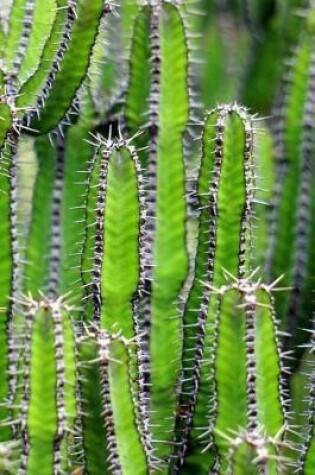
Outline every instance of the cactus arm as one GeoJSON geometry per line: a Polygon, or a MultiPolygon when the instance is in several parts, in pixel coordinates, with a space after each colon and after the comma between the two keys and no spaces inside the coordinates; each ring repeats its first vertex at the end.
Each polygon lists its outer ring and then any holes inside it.
{"type": "MultiPolygon", "coordinates": [[[[97,183],[97,196],[90,196],[93,208],[89,210],[94,222],[94,229],[88,238],[92,241],[86,245],[94,248],[94,262],[92,291],[95,309],[94,318],[95,322],[108,331],[115,331],[119,329],[126,338],[132,338],[134,334],[133,323],[132,299],[137,289],[139,278],[139,239],[140,217],[139,190],[139,170],[136,153],[125,141],[120,142],[104,141],[100,139],[101,151],[97,154],[91,178],[91,183],[97,183]],[[94,215],[93,209],[96,204],[96,211],[94,215]],[[121,217],[117,221],[117,216],[121,217]]],[[[87,259],[91,258],[91,251],[87,250],[87,259]]],[[[94,191],[90,184],[90,190],[94,191]]]]}
{"type": "Polygon", "coordinates": [[[119,7],[119,16],[114,12],[103,19],[93,51],[93,55],[89,72],[89,76],[94,105],[100,121],[111,121],[111,115],[115,116],[116,111],[120,111],[125,102],[125,98],[127,89],[127,81],[125,77],[127,69],[129,52],[131,43],[131,27],[133,23],[134,17],[138,10],[137,2],[134,0],[125,2],[119,7]],[[104,44],[108,44],[105,50],[104,44]]]}
{"type": "Polygon", "coordinates": [[[138,13],[135,19],[133,27],[130,60],[129,82],[126,100],[126,110],[125,112],[127,125],[134,134],[146,121],[145,114],[147,110],[147,100],[149,96],[150,88],[150,65],[149,61],[150,57],[150,46],[147,39],[150,35],[150,8],[145,5],[138,13]]]}
{"type": "MultiPolygon", "coordinates": [[[[253,160],[252,156],[253,136],[251,121],[245,110],[236,106],[224,106],[211,112],[205,125],[204,140],[204,156],[199,180],[200,201],[202,205],[200,232],[203,228],[203,221],[209,224],[205,236],[201,235],[197,252],[198,272],[203,272],[201,279],[216,287],[224,284],[225,280],[223,268],[233,275],[241,277],[246,275],[251,241],[251,226],[250,222],[253,188],[253,160]],[[200,253],[204,251],[204,240],[208,240],[208,249],[205,257],[200,253]],[[205,192],[207,179],[209,190],[205,192]],[[233,200],[233,208],[229,205],[233,200]]],[[[187,413],[182,422],[178,421],[179,427],[183,434],[181,451],[178,456],[181,460],[187,448],[188,436],[192,424],[194,428],[191,437],[192,450],[188,457],[200,454],[203,442],[199,437],[201,429],[198,422],[206,420],[208,412],[208,402],[212,398],[207,376],[211,370],[214,336],[214,329],[216,309],[216,298],[211,296],[208,288],[200,285],[196,279],[193,283],[184,318],[184,343],[183,380],[184,378],[182,405],[187,406],[187,413]],[[195,421],[191,418],[194,411],[195,421]]]]}
{"type": "MultiPolygon", "coordinates": [[[[89,181],[89,185],[87,227],[83,264],[83,277],[87,291],[87,296],[90,300],[94,309],[89,304],[85,313],[86,320],[91,320],[92,312],[95,324],[107,331],[113,332],[120,331],[125,338],[134,338],[136,330],[139,338],[140,317],[138,313],[139,309],[139,296],[142,291],[143,281],[142,271],[143,265],[141,255],[143,244],[142,237],[143,233],[144,211],[143,184],[136,151],[124,139],[106,140],[99,138],[100,149],[96,152],[89,181]]],[[[139,386],[143,386],[136,380],[143,371],[142,366],[138,364],[135,350],[130,357],[134,379],[132,383],[133,391],[137,391],[139,386]]],[[[143,387],[139,394],[139,398],[144,404],[141,411],[147,406],[147,401],[143,402],[143,387]]],[[[143,414],[142,424],[146,425],[147,414],[143,414]]]]}
{"type": "Polygon", "coordinates": [[[77,17],[74,24],[68,48],[64,54],[63,60],[60,65],[60,69],[57,73],[49,94],[45,102],[39,119],[33,115],[30,122],[30,127],[41,133],[48,132],[55,127],[63,118],[69,109],[76,94],[87,72],[91,54],[91,50],[95,41],[104,5],[102,0],[81,0],[77,7],[77,17]],[[78,42],[80,42],[80,50],[77,49],[78,42]]]}
{"type": "MultiPolygon", "coordinates": [[[[82,304],[83,287],[80,273],[81,257],[83,247],[85,224],[85,217],[86,213],[85,206],[86,201],[87,171],[88,165],[93,155],[93,146],[89,143],[90,133],[93,118],[92,114],[92,110],[85,110],[84,115],[78,123],[67,131],[65,156],[63,197],[61,207],[61,220],[62,234],[61,261],[59,291],[62,295],[66,294],[70,291],[70,298],[74,306],[80,308],[82,304]],[[78,154],[78,144],[80,144],[80,150],[78,154]],[[73,237],[75,235],[75,244],[73,237]]],[[[73,312],[73,316],[76,317],[76,312],[73,312]]],[[[91,260],[88,267],[92,266],[91,260]]]]}
{"type": "Polygon", "coordinates": [[[255,327],[255,348],[257,372],[257,393],[259,417],[260,424],[264,427],[270,436],[276,436],[279,431],[286,426],[286,407],[287,401],[284,394],[283,387],[283,359],[280,348],[279,336],[274,311],[274,299],[269,289],[263,289],[257,292],[256,298],[257,304],[256,308],[255,327]]]}
{"type": "Polygon", "coordinates": [[[47,40],[49,40],[57,11],[56,0],[35,0],[33,9],[34,9],[31,21],[32,26],[28,36],[27,47],[20,62],[20,65],[18,77],[19,88],[23,85],[29,76],[38,68],[45,45],[47,40]]]}
{"type": "Polygon", "coordinates": [[[276,226],[275,235],[271,241],[270,260],[274,259],[274,265],[272,271],[272,276],[275,277],[285,273],[285,285],[289,282],[293,256],[292,250],[294,249],[294,216],[297,205],[297,201],[299,181],[301,171],[299,162],[296,159],[299,153],[299,147],[302,128],[302,122],[296,123],[296,118],[303,117],[303,108],[307,92],[307,88],[308,70],[310,62],[310,55],[312,43],[307,35],[299,48],[295,60],[292,80],[289,84],[290,89],[287,94],[284,123],[282,133],[282,137],[277,138],[276,148],[277,152],[276,161],[276,170],[277,176],[281,177],[281,188],[275,197],[277,210],[274,220],[281,220],[282,226],[276,226]],[[285,247],[288,251],[287,255],[283,251],[285,242],[285,247]]]}
{"type": "Polygon", "coordinates": [[[44,90],[44,96],[48,94],[60,65],[60,61],[68,47],[70,35],[74,20],[73,9],[70,5],[66,10],[67,0],[57,0],[57,10],[51,30],[50,38],[49,36],[43,50],[40,63],[37,68],[22,86],[20,94],[17,100],[18,106],[22,108],[28,107],[32,108],[41,105],[41,97],[44,90]]]}
{"type": "Polygon", "coordinates": [[[269,228],[270,216],[273,196],[273,192],[275,185],[274,144],[270,130],[265,126],[263,126],[263,133],[257,135],[256,140],[255,167],[257,171],[257,188],[255,198],[254,207],[255,223],[253,233],[254,242],[253,267],[264,267],[268,250],[270,229],[269,228]]]}
{"type": "Polygon", "coordinates": [[[17,73],[19,69],[27,47],[28,38],[31,30],[34,5],[34,0],[16,0],[12,2],[9,19],[9,28],[4,54],[5,52],[5,64],[7,71],[13,72],[17,73]]]}
{"type": "MultiPolygon", "coordinates": [[[[245,338],[246,332],[244,315],[242,311],[238,311],[236,307],[239,303],[239,296],[237,291],[232,290],[223,296],[218,315],[217,330],[217,338],[215,360],[214,364],[216,385],[216,399],[214,411],[215,423],[215,434],[228,432],[232,431],[237,432],[239,427],[245,428],[247,424],[247,419],[246,414],[247,410],[246,377],[246,349],[245,338]],[[230,343],[236,349],[231,353],[230,343]]],[[[218,449],[222,464],[227,448],[226,441],[216,434],[214,440],[218,449]]]]}
{"type": "MultiPolygon", "coordinates": [[[[19,287],[20,280],[19,275],[19,250],[17,238],[17,218],[16,214],[17,208],[17,150],[16,137],[10,135],[6,143],[0,168],[0,206],[2,219],[0,229],[1,240],[2,244],[0,254],[1,275],[0,279],[1,337],[1,392],[0,397],[2,402],[7,401],[0,407],[1,420],[7,422],[9,405],[12,403],[16,387],[16,369],[15,365],[17,356],[17,352],[15,348],[15,301],[19,287]]],[[[10,428],[4,424],[0,430],[0,441],[5,440],[10,432],[10,428]]]]}
{"type": "Polygon", "coordinates": [[[53,325],[51,320],[44,310],[30,308],[26,314],[26,327],[24,363],[25,368],[21,416],[22,438],[22,454],[19,475],[35,473],[42,469],[43,475],[52,473],[53,461],[53,442],[57,427],[57,413],[55,405],[56,389],[56,371],[54,353],[53,325]],[[45,398],[41,397],[44,389],[45,398]]]}
{"type": "MultiPolygon", "coordinates": [[[[309,254],[312,250],[312,240],[313,219],[311,215],[313,194],[312,186],[314,178],[312,161],[313,139],[312,111],[313,97],[313,74],[314,56],[312,52],[314,37],[307,29],[303,32],[290,72],[293,81],[288,83],[286,94],[287,100],[283,107],[284,116],[282,120],[281,134],[276,137],[276,168],[278,184],[275,194],[275,211],[273,215],[271,231],[272,237],[270,244],[268,264],[271,278],[284,273],[283,285],[293,286],[293,290],[277,297],[276,302],[278,314],[281,319],[283,327],[290,335],[285,338],[284,346],[285,350],[292,349],[292,345],[297,343],[296,327],[306,325],[308,317],[313,311],[313,306],[308,296],[308,292],[312,285],[314,270],[309,254]]],[[[294,354],[298,355],[302,352],[297,349],[294,354]]]]}
{"type": "Polygon", "coordinates": [[[109,469],[110,453],[108,449],[107,437],[104,422],[101,416],[103,405],[101,395],[101,386],[98,349],[95,340],[88,339],[79,343],[79,356],[80,360],[78,369],[80,386],[82,419],[83,449],[84,448],[85,467],[88,474],[98,475],[111,474],[109,469]]]}
{"type": "Polygon", "coordinates": [[[216,444],[219,450],[222,470],[230,465],[229,456],[232,446],[229,441],[229,436],[236,441],[235,435],[240,433],[240,426],[244,429],[243,457],[235,457],[232,464],[236,473],[244,473],[249,455],[253,461],[259,454],[259,439],[266,450],[266,459],[249,473],[260,473],[259,468],[265,463],[272,473],[276,473],[276,466],[284,468],[281,458],[283,454],[283,433],[287,426],[282,380],[282,366],[276,325],[273,310],[273,300],[268,287],[245,280],[240,280],[233,289],[226,291],[222,290],[223,294],[217,327],[217,339],[215,361],[215,375],[217,399],[215,408],[216,412],[214,430],[216,444]],[[230,359],[231,353],[228,347],[231,341],[235,345],[234,362],[230,359]],[[233,321],[224,321],[228,314],[233,321]],[[236,375],[240,375],[240,380],[236,381],[236,375]],[[233,390],[239,392],[232,397],[233,390]],[[235,368],[243,360],[241,367],[235,368]],[[232,339],[237,335],[236,342],[232,339]],[[257,442],[249,443],[250,439],[257,442]],[[239,334],[237,327],[242,330],[239,334]]]}
{"type": "MultiPolygon", "coordinates": [[[[179,294],[187,274],[188,262],[186,248],[186,240],[185,217],[186,209],[184,197],[185,192],[184,185],[185,178],[183,159],[183,136],[189,117],[188,74],[188,57],[186,31],[182,17],[177,7],[164,3],[159,18],[159,32],[152,30],[152,51],[155,47],[154,42],[160,41],[161,66],[153,61],[151,100],[151,150],[149,156],[149,183],[153,178],[152,171],[155,153],[156,194],[153,251],[150,350],[151,378],[151,421],[153,437],[160,441],[155,444],[157,457],[169,454],[169,441],[174,429],[174,413],[176,401],[175,393],[180,370],[180,361],[181,345],[180,341],[181,323],[176,315],[178,311],[176,307],[179,294]],[[159,105],[157,123],[157,136],[154,138],[154,109],[157,98],[159,105]],[[155,67],[160,67],[159,91],[156,92],[158,72],[155,67]],[[161,419],[166,421],[161,428],[160,423],[161,419]],[[170,348],[169,341],[174,342],[170,348]],[[175,88],[177,93],[173,95],[175,88]]],[[[152,55],[158,55],[156,48],[152,55]]],[[[152,231],[149,230],[148,240],[152,231]]]]}
{"type": "Polygon", "coordinates": [[[35,143],[35,147],[38,163],[38,167],[33,196],[32,209],[32,217],[31,224],[28,236],[27,253],[26,279],[25,284],[27,289],[34,297],[38,297],[38,291],[47,291],[48,279],[47,269],[49,268],[51,237],[50,225],[51,224],[52,201],[55,173],[56,155],[56,151],[46,135],[38,138],[35,143]]]}
{"type": "Polygon", "coordinates": [[[21,412],[22,442],[22,455],[20,465],[19,475],[40,473],[44,475],[60,473],[66,465],[62,459],[65,455],[63,444],[67,444],[75,414],[75,360],[74,339],[68,313],[60,300],[54,301],[44,301],[38,302],[30,301],[26,306],[26,328],[24,362],[25,366],[21,412]]]}
{"type": "MultiPolygon", "coordinates": [[[[101,360],[101,369],[102,389],[104,397],[104,410],[109,404],[105,394],[106,378],[108,379],[110,402],[114,424],[114,429],[117,439],[117,449],[123,474],[134,474],[145,475],[148,471],[145,452],[140,435],[139,435],[134,412],[134,404],[130,382],[130,377],[128,368],[128,364],[130,357],[126,343],[118,340],[110,343],[107,373],[103,371],[104,359],[101,360]],[[132,460],[132,465],[129,461],[132,460]]],[[[109,351],[101,342],[100,350],[102,359],[102,351],[109,351]]]]}
{"type": "Polygon", "coordinates": [[[83,408],[93,409],[84,415],[84,444],[87,450],[86,455],[88,473],[95,474],[102,473],[147,474],[148,470],[143,436],[136,417],[134,396],[131,382],[130,363],[133,358],[134,350],[130,350],[129,346],[135,344],[117,335],[112,335],[102,329],[95,337],[83,341],[81,347],[84,353],[84,373],[93,376],[95,384],[93,396],[89,382],[83,380],[81,384],[85,398],[83,408]],[[95,393],[95,388],[99,388],[99,393],[95,393]],[[97,428],[99,436],[95,438],[97,428]],[[104,447],[104,451],[100,452],[100,447],[104,447]],[[95,405],[90,407],[91,402],[95,405]],[[92,445],[96,442],[96,447],[92,445]]]}
{"type": "Polygon", "coordinates": [[[137,288],[139,277],[139,237],[140,213],[137,172],[137,168],[129,151],[123,149],[114,151],[109,162],[106,199],[106,209],[104,227],[104,251],[102,281],[102,304],[101,327],[112,330],[118,323],[123,335],[130,339],[133,335],[133,322],[131,300],[137,288]],[[119,223],[116,223],[119,215],[119,223]]]}

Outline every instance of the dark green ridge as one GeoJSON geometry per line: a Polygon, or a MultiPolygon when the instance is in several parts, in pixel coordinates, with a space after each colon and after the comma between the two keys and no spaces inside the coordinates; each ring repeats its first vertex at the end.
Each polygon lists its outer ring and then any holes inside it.
{"type": "MultiPolygon", "coordinates": [[[[315,272],[315,264],[311,261],[314,235],[314,218],[312,212],[314,208],[314,188],[313,188],[315,177],[314,154],[315,149],[314,136],[315,129],[314,122],[315,92],[315,75],[314,71],[315,63],[315,54],[312,53],[310,65],[309,80],[308,91],[304,108],[303,127],[301,150],[302,161],[300,194],[298,202],[296,217],[296,245],[292,275],[292,282],[294,286],[291,292],[287,316],[286,331],[294,337],[292,342],[287,338],[284,344],[284,350],[290,350],[294,346],[300,345],[305,342],[307,337],[302,334],[303,337],[295,338],[296,327],[304,328],[309,327],[310,321],[310,317],[314,311],[314,304],[309,297],[313,291],[315,272]]],[[[302,353],[302,351],[297,350],[296,353],[302,353]]]]}
{"type": "Polygon", "coordinates": [[[273,191],[275,184],[275,157],[273,137],[269,129],[266,124],[259,124],[259,127],[262,127],[262,132],[256,136],[256,144],[254,156],[254,160],[256,173],[256,190],[253,208],[254,219],[253,222],[253,268],[259,267],[264,268],[266,256],[268,249],[270,228],[269,230],[270,214],[272,207],[273,191]]]}
{"type": "Polygon", "coordinates": [[[277,2],[273,0],[247,0],[248,8],[253,13],[247,17],[251,38],[252,39],[247,58],[247,63],[244,67],[244,72],[241,77],[239,95],[238,97],[242,104],[261,114],[269,114],[272,107],[272,103],[283,73],[283,65],[282,58],[289,53],[296,40],[303,23],[296,13],[305,7],[305,0],[289,0],[286,2],[277,2]],[[268,81],[264,80],[268,76],[268,81]],[[259,94],[253,91],[259,91],[259,94]]]}
{"type": "MultiPolygon", "coordinates": [[[[276,156],[276,177],[281,178],[279,189],[276,189],[275,202],[275,211],[272,219],[275,224],[271,223],[271,235],[269,255],[267,265],[270,270],[270,279],[278,277],[284,273],[283,286],[290,285],[292,277],[292,267],[294,262],[295,236],[295,218],[297,210],[302,165],[299,159],[303,129],[303,115],[308,86],[308,78],[312,46],[312,41],[309,35],[304,35],[298,48],[294,62],[294,66],[285,99],[285,109],[286,113],[284,121],[281,142],[276,144],[276,149],[281,155],[276,156]]],[[[279,317],[285,320],[285,309],[288,305],[289,293],[278,294],[276,303],[279,317]]]]}
{"type": "MultiPolygon", "coordinates": [[[[314,309],[308,293],[312,291],[315,269],[311,258],[312,254],[313,219],[311,214],[313,207],[313,183],[314,179],[312,158],[313,146],[313,131],[312,118],[314,98],[313,71],[314,56],[312,52],[314,44],[313,30],[310,26],[301,37],[297,50],[291,66],[291,78],[287,87],[284,108],[285,117],[282,121],[282,136],[276,137],[277,153],[276,169],[278,180],[281,184],[275,191],[275,211],[272,218],[271,237],[269,256],[267,263],[271,280],[284,273],[282,284],[286,286],[293,286],[292,292],[278,293],[276,301],[278,315],[281,319],[283,327],[290,335],[285,337],[284,350],[289,350],[303,342],[303,335],[297,338],[297,327],[303,327],[308,324],[308,319],[314,309]]],[[[299,359],[303,351],[296,348],[295,355],[299,359]]]]}
{"type": "Polygon", "coordinates": [[[70,41],[68,48],[65,53],[58,72],[49,94],[40,113],[40,119],[33,116],[30,122],[30,127],[40,133],[48,132],[57,126],[70,108],[78,90],[87,73],[89,65],[92,50],[98,31],[100,20],[103,13],[104,4],[103,0],[80,0],[77,9],[77,17],[74,24],[70,41]],[[77,48],[78,40],[80,43],[80,49],[77,48]]]}
{"type": "Polygon", "coordinates": [[[89,187],[87,225],[89,228],[86,233],[83,266],[83,278],[86,286],[90,286],[88,294],[92,293],[95,307],[94,321],[108,331],[116,331],[121,330],[126,338],[132,338],[134,334],[134,327],[132,308],[132,301],[139,283],[139,246],[141,215],[143,206],[140,202],[139,188],[142,184],[136,152],[132,146],[122,139],[106,140],[99,137],[95,156],[91,168],[91,173],[89,179],[89,187]],[[122,217],[117,221],[117,215],[122,217]]]}
{"type": "MultiPolygon", "coordinates": [[[[181,443],[179,455],[179,464],[188,448],[187,461],[199,456],[206,443],[199,437],[208,418],[209,410],[208,405],[213,396],[208,380],[209,370],[211,374],[216,307],[216,297],[211,298],[209,289],[204,283],[218,287],[225,283],[224,269],[234,276],[243,277],[247,272],[245,261],[249,265],[249,254],[251,247],[251,212],[253,193],[253,159],[252,155],[253,135],[251,120],[244,109],[234,106],[222,106],[209,113],[204,129],[203,156],[199,179],[199,196],[201,207],[196,273],[184,313],[184,339],[182,396],[179,403],[186,408],[186,414],[178,418],[179,439],[181,443]],[[232,199],[234,204],[233,208],[229,207],[232,199]]],[[[208,456],[205,452],[201,458],[208,456]]]]}

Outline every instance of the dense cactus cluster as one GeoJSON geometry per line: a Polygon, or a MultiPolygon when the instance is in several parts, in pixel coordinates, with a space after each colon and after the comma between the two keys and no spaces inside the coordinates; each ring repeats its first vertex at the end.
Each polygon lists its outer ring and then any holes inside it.
{"type": "Polygon", "coordinates": [[[315,406],[314,331],[315,121],[315,5],[312,0],[122,0],[0,0],[0,475],[142,475],[149,474],[238,475],[315,474],[315,406]]]}

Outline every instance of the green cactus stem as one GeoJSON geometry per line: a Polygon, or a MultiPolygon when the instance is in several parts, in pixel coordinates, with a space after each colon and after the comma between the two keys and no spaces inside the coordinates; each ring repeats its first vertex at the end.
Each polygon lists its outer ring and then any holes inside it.
{"type": "Polygon", "coordinates": [[[203,445],[200,435],[201,428],[207,417],[209,401],[213,398],[209,377],[214,343],[214,326],[217,302],[203,282],[207,282],[212,285],[222,285],[225,281],[223,269],[240,278],[246,277],[250,265],[251,231],[251,217],[254,186],[252,149],[253,145],[253,135],[252,120],[246,110],[235,105],[219,107],[210,112],[206,119],[203,136],[203,153],[198,183],[198,195],[200,203],[199,238],[196,258],[195,275],[184,311],[183,373],[179,405],[180,409],[177,419],[179,450],[177,456],[180,465],[190,445],[188,459],[200,455],[203,445]],[[233,207],[229,206],[233,200],[233,207]]]}
{"type": "MultiPolygon", "coordinates": [[[[313,283],[315,273],[312,248],[314,223],[313,215],[314,203],[313,191],[314,171],[312,156],[314,148],[313,139],[314,71],[314,56],[313,49],[314,41],[313,28],[309,25],[308,30],[303,31],[294,57],[291,62],[288,73],[290,77],[282,94],[284,98],[281,104],[276,111],[277,125],[274,131],[276,151],[276,174],[277,182],[274,194],[274,211],[271,217],[269,253],[267,261],[267,272],[271,280],[283,274],[283,286],[292,286],[291,292],[280,294],[276,298],[277,312],[281,319],[284,331],[288,333],[285,339],[285,350],[292,350],[295,345],[302,342],[301,335],[297,339],[297,328],[308,324],[308,320],[313,310],[313,303],[309,296],[313,283]]],[[[301,355],[302,351],[295,348],[295,356],[301,355]]],[[[311,9],[305,21],[311,16],[311,9]]]]}
{"type": "Polygon", "coordinates": [[[39,473],[48,474],[60,474],[64,470],[68,470],[69,453],[67,453],[73,434],[73,426],[76,413],[76,394],[75,385],[76,381],[74,336],[68,308],[61,299],[51,300],[45,298],[39,301],[28,300],[24,302],[25,308],[25,338],[23,384],[23,392],[21,400],[20,417],[22,450],[18,475],[39,473]]]}

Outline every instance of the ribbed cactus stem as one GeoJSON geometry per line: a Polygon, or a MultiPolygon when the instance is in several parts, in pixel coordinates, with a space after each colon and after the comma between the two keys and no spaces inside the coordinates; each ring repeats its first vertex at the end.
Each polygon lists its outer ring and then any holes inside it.
{"type": "MultiPolygon", "coordinates": [[[[4,191],[8,191],[7,201],[8,207],[6,211],[9,218],[9,238],[8,242],[9,248],[9,258],[11,262],[5,262],[5,265],[9,266],[10,271],[9,280],[10,281],[9,288],[10,301],[5,304],[5,312],[7,320],[7,331],[4,335],[7,340],[4,347],[7,346],[8,370],[7,377],[8,383],[7,404],[11,410],[17,387],[17,367],[19,351],[19,330],[16,326],[16,322],[18,307],[18,299],[21,288],[20,252],[18,238],[17,208],[18,204],[18,178],[17,174],[18,160],[18,137],[12,132],[8,137],[6,145],[6,152],[8,153],[7,160],[8,185],[4,187],[4,191]]],[[[3,169],[1,173],[7,173],[3,169]]],[[[8,295],[4,297],[8,300],[8,295]]]]}
{"type": "Polygon", "coordinates": [[[297,467],[297,473],[300,475],[311,475],[315,468],[315,367],[314,363],[315,341],[315,322],[313,318],[310,342],[307,346],[308,372],[307,403],[307,411],[306,418],[307,424],[306,428],[303,428],[302,439],[299,449],[299,457],[297,467]]]}
{"type": "Polygon", "coordinates": [[[17,79],[17,75],[20,68],[26,52],[31,31],[32,27],[32,21],[34,13],[35,0],[26,0],[25,6],[25,10],[23,22],[23,26],[21,34],[17,51],[15,57],[13,61],[13,66],[11,74],[17,79]]]}
{"type": "Polygon", "coordinates": [[[247,473],[253,475],[266,475],[273,473],[286,474],[285,464],[288,460],[284,456],[277,455],[285,446],[281,439],[281,432],[274,437],[270,437],[259,428],[254,431],[250,432],[242,431],[233,435],[227,435],[226,438],[229,444],[228,459],[228,466],[226,472],[227,475],[241,475],[246,470],[247,473]],[[241,463],[246,450],[250,451],[252,459],[246,465],[241,463]]]}
{"type": "Polygon", "coordinates": [[[53,299],[44,298],[40,301],[35,301],[31,299],[24,299],[25,315],[24,364],[23,375],[23,392],[20,410],[22,453],[20,462],[19,475],[29,475],[37,473],[60,475],[64,470],[69,468],[70,458],[69,450],[76,412],[76,393],[75,386],[76,382],[75,361],[76,356],[73,329],[68,313],[69,309],[62,299],[53,299]]]}
{"type": "MultiPolygon", "coordinates": [[[[253,431],[257,430],[258,424],[258,413],[256,387],[256,376],[257,372],[255,356],[255,306],[257,303],[255,295],[252,289],[245,292],[245,316],[246,322],[245,335],[246,355],[247,385],[247,403],[248,411],[247,415],[248,423],[248,430],[253,431]]],[[[245,280],[244,284],[247,285],[245,280]]]]}
{"type": "Polygon", "coordinates": [[[51,232],[50,271],[47,295],[52,298],[56,297],[58,290],[58,286],[60,274],[61,246],[61,207],[63,194],[64,180],[65,140],[59,136],[57,141],[56,148],[57,148],[56,153],[55,176],[53,193],[52,198],[51,217],[51,232]]]}
{"type": "MultiPolygon", "coordinates": [[[[146,475],[149,471],[147,456],[148,447],[146,443],[146,436],[143,432],[143,428],[137,417],[137,404],[132,387],[132,363],[134,350],[132,348],[136,341],[127,340],[120,333],[112,334],[104,330],[99,330],[94,327],[89,333],[89,340],[93,347],[94,360],[90,362],[86,361],[85,365],[89,372],[89,366],[94,365],[98,366],[96,381],[100,389],[101,400],[98,404],[98,410],[94,417],[94,424],[101,421],[105,431],[106,451],[98,461],[90,446],[88,453],[88,468],[94,466],[94,473],[104,473],[106,467],[109,472],[117,475],[126,474],[146,475]]],[[[88,438],[94,434],[86,431],[86,444],[90,443],[88,438]]],[[[83,390],[88,395],[88,387],[83,390]]],[[[89,418],[88,414],[84,414],[84,418],[89,418]]],[[[82,384],[84,389],[84,380],[82,384]]]]}
{"type": "MultiPolygon", "coordinates": [[[[241,473],[245,468],[244,461],[248,450],[248,457],[252,446],[257,453],[258,473],[268,473],[267,463],[273,460],[273,456],[279,457],[279,464],[284,453],[280,449],[284,446],[283,437],[285,432],[288,428],[288,422],[283,395],[283,362],[278,339],[277,328],[273,313],[272,287],[253,281],[252,276],[245,279],[236,280],[231,284],[217,290],[217,294],[220,301],[220,312],[218,312],[217,337],[215,348],[215,368],[216,394],[217,398],[213,425],[211,412],[209,430],[214,432],[214,437],[219,453],[220,464],[223,470],[231,464],[228,454],[231,450],[226,447],[226,440],[223,435],[238,431],[238,427],[246,427],[244,434],[248,437],[248,447],[243,454],[241,451],[236,466],[236,473],[241,473]],[[267,440],[272,441],[279,437],[279,453],[271,451],[265,460],[259,458],[259,446],[264,442],[267,449],[267,440]],[[234,364],[228,354],[228,344],[235,344],[234,364]],[[233,381],[228,380],[232,373],[237,374],[237,380],[233,381]],[[240,369],[241,362],[245,362],[245,371],[240,369]],[[231,331],[234,332],[233,342],[231,331]]],[[[235,462],[236,452],[234,452],[232,466],[235,462]]],[[[209,447],[214,443],[210,438],[209,447]]]]}
{"type": "MultiPolygon", "coordinates": [[[[149,372],[148,357],[148,331],[143,313],[142,300],[146,298],[147,292],[145,274],[145,235],[146,207],[143,180],[136,149],[132,146],[132,142],[121,137],[116,139],[97,137],[97,149],[91,169],[88,205],[88,223],[83,264],[83,278],[86,283],[87,296],[93,303],[93,310],[89,318],[93,320],[96,327],[111,333],[120,330],[125,338],[135,338],[137,344],[131,359],[132,370],[135,376],[132,388],[139,400],[135,411],[140,422],[146,443],[145,450],[150,452],[149,447],[151,446],[148,425],[148,376],[149,372]],[[121,219],[117,221],[117,216],[120,212],[121,219]]],[[[88,303],[87,314],[90,308],[88,303]]]]}
{"type": "Polygon", "coordinates": [[[44,106],[45,101],[48,97],[57,75],[61,67],[61,63],[68,48],[71,38],[71,34],[74,23],[76,19],[76,14],[77,0],[69,0],[66,12],[66,18],[63,32],[61,40],[58,48],[55,54],[55,58],[51,65],[45,82],[42,86],[42,89],[39,94],[33,111],[27,115],[27,120],[29,124],[31,119],[35,115],[39,114],[40,109],[44,106]]]}
{"type": "Polygon", "coordinates": [[[244,109],[235,105],[219,107],[210,112],[206,118],[203,136],[203,153],[198,184],[198,190],[200,205],[199,238],[196,260],[195,276],[184,311],[183,381],[181,390],[180,405],[185,410],[179,412],[178,423],[179,450],[178,455],[179,464],[183,464],[188,445],[192,444],[192,452],[202,450],[197,447],[202,443],[199,425],[206,418],[208,403],[215,404],[213,381],[209,385],[208,376],[213,370],[213,354],[216,326],[217,299],[203,282],[215,285],[224,283],[224,269],[244,279],[250,267],[251,239],[251,221],[254,184],[252,151],[253,147],[253,128],[251,118],[244,109]],[[234,209],[229,205],[233,195],[234,209]],[[194,442],[189,442],[190,436],[194,442]]]}
{"type": "MultiPolygon", "coordinates": [[[[285,352],[294,348],[295,357],[303,352],[296,346],[303,341],[301,333],[298,337],[298,327],[303,327],[308,324],[308,320],[314,309],[313,303],[309,297],[315,271],[312,255],[312,247],[314,223],[313,217],[314,199],[313,190],[314,186],[314,169],[312,157],[314,150],[314,126],[313,122],[314,98],[314,33],[312,25],[313,8],[305,11],[304,28],[300,36],[298,44],[286,72],[281,91],[281,97],[275,109],[275,121],[274,134],[276,158],[276,183],[274,193],[274,207],[271,216],[269,249],[266,268],[270,281],[283,274],[283,286],[292,286],[292,291],[277,295],[276,302],[277,311],[282,322],[283,330],[289,334],[284,339],[285,352]]],[[[291,367],[297,364],[291,363],[291,367]]]]}

